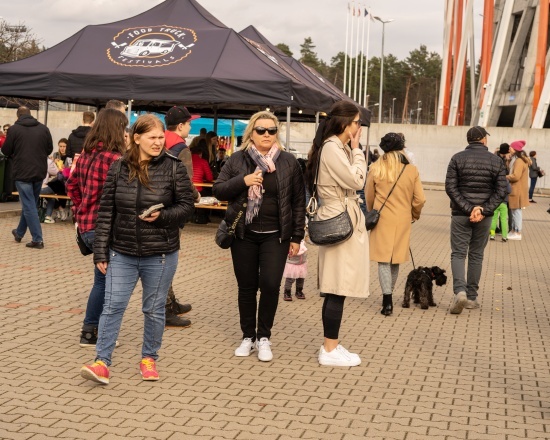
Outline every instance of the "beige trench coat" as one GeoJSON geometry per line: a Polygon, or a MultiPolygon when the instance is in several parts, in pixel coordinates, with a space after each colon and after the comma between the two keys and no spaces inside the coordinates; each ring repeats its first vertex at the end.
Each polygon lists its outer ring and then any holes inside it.
{"type": "Polygon", "coordinates": [[[318,254],[319,261],[318,282],[320,292],[352,297],[365,298],[369,296],[369,245],[364,216],[359,206],[359,200],[356,191],[365,187],[366,175],[366,162],[363,152],[359,149],[351,150],[349,146],[344,146],[338,137],[334,136],[327,140],[322,149],[318,180],[317,193],[320,205],[317,212],[316,219],[321,220],[332,218],[343,212],[346,196],[347,198],[347,210],[351,218],[354,228],[353,235],[345,242],[332,246],[320,246],[318,254]]]}
{"type": "Polygon", "coordinates": [[[517,157],[513,164],[511,172],[507,177],[511,185],[511,192],[509,195],[509,209],[519,209],[529,206],[528,189],[529,191],[529,165],[517,157]]]}
{"type": "MultiPolygon", "coordinates": [[[[411,227],[411,221],[419,219],[422,208],[426,201],[418,171],[414,165],[408,164],[398,181],[395,188],[381,212],[379,221],[376,227],[370,231],[370,260],[379,262],[399,264],[409,260],[409,251],[411,227]]],[[[371,172],[367,177],[366,194],[367,210],[380,209],[393,186],[393,182],[375,180],[371,172]]]]}

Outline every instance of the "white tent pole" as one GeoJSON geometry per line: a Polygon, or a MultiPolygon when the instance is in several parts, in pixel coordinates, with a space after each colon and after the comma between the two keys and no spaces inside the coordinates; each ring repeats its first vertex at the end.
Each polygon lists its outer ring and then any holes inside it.
{"type": "Polygon", "coordinates": [[[357,26],[356,49],[356,55],[354,77],[355,77],[354,84],[353,100],[357,101],[357,97],[358,95],[357,91],[358,79],[358,75],[357,75],[359,60],[358,61],[357,57],[359,54],[359,27],[361,23],[361,6],[362,5],[358,4],[358,11],[359,13],[357,19],[358,21],[357,26]]]}
{"type": "Polygon", "coordinates": [[[364,90],[363,89],[363,76],[362,76],[364,60],[364,46],[365,24],[366,18],[367,17],[363,16],[362,22],[362,26],[361,49],[361,56],[359,74],[359,80],[358,97],[357,102],[360,103],[363,101],[362,96],[366,95],[366,91],[364,90]]]}
{"type": "Polygon", "coordinates": [[[370,30],[370,26],[371,22],[370,17],[371,12],[369,10],[369,18],[367,28],[367,44],[365,58],[366,58],[365,67],[365,81],[363,97],[363,107],[366,107],[367,105],[368,85],[368,76],[369,56],[369,52],[370,30]]]}
{"type": "Polygon", "coordinates": [[[352,5],[353,16],[351,20],[351,36],[350,41],[351,39],[350,50],[350,57],[349,74],[348,83],[349,81],[347,94],[350,98],[351,96],[352,74],[352,67],[353,59],[352,61],[353,53],[353,40],[354,26],[355,6],[355,2],[353,2],[352,5]]]}
{"type": "Polygon", "coordinates": [[[343,92],[346,93],[347,79],[347,64],[348,54],[347,56],[348,48],[348,30],[349,24],[350,10],[350,6],[348,2],[348,9],[346,21],[346,40],[345,44],[344,63],[344,69],[343,88],[343,92]]]}
{"type": "Polygon", "coordinates": [[[127,114],[128,124],[130,127],[130,123],[132,108],[132,104],[133,100],[129,99],[131,100],[128,100],[127,109],[127,114]]]}
{"type": "Polygon", "coordinates": [[[290,125],[291,111],[291,107],[289,106],[287,107],[286,134],[286,147],[287,151],[290,151],[290,125]]]}

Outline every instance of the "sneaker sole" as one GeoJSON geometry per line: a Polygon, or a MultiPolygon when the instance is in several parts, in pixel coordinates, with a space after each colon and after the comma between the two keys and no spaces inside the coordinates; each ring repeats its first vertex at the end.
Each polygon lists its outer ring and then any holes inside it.
{"type": "Polygon", "coordinates": [[[291,298],[284,298],[284,301],[293,301],[293,299],[291,298]]]}
{"type": "Polygon", "coordinates": [[[237,354],[237,352],[236,352],[233,354],[237,357],[247,357],[251,355],[255,350],[256,349],[251,349],[249,353],[247,354],[237,354]]]}
{"type": "Polygon", "coordinates": [[[145,376],[144,378],[142,374],[142,380],[145,381],[158,381],[160,379],[159,376],[146,378],[145,376]]]}
{"type": "Polygon", "coordinates": [[[361,363],[361,359],[357,362],[350,362],[345,364],[336,362],[327,361],[323,361],[320,359],[318,359],[320,365],[322,366],[341,367],[350,367],[359,366],[361,363]]]}
{"type": "Polygon", "coordinates": [[[98,376],[92,371],[86,367],[82,367],[80,371],[80,375],[85,379],[89,380],[105,385],[109,384],[109,378],[103,378],[98,376]]]}
{"type": "Polygon", "coordinates": [[[273,355],[270,355],[272,356],[268,359],[269,358],[265,358],[263,359],[258,356],[258,359],[262,362],[269,362],[273,360],[273,355]]]}
{"type": "Polygon", "coordinates": [[[450,312],[452,314],[460,314],[463,310],[465,307],[467,303],[467,298],[465,297],[458,301],[451,307],[450,312]]]}
{"type": "MultiPolygon", "coordinates": [[[[91,348],[95,349],[96,348],[96,344],[87,344],[81,343],[78,345],[82,348],[91,348]]],[[[117,340],[115,344],[115,349],[117,346],[118,348],[120,344],[118,340],[117,340]]]]}

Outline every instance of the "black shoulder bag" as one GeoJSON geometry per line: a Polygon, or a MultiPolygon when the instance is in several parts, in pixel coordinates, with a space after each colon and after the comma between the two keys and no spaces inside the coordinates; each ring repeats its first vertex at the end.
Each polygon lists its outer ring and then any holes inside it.
{"type": "Polygon", "coordinates": [[[314,220],[318,207],[317,192],[318,176],[321,160],[322,146],[319,154],[313,187],[313,191],[306,210],[308,218],[308,226],[307,226],[309,238],[313,244],[321,246],[328,246],[343,243],[351,237],[353,233],[353,225],[347,209],[347,196],[345,199],[343,212],[332,218],[324,220],[314,220]]]}
{"type": "Polygon", "coordinates": [[[394,189],[406,166],[405,164],[389,193],[379,210],[374,209],[374,208],[366,213],[365,218],[366,229],[369,231],[375,228],[378,222],[380,217],[380,213],[384,207],[386,203],[394,189]]]}
{"type": "MultiPolygon", "coordinates": [[[[81,236],[77,224],[76,229],[76,241],[80,251],[82,255],[86,256],[92,254],[93,252],[86,244],[81,236]]],[[[84,182],[86,183],[88,174],[92,164],[94,160],[97,156],[97,154],[95,154],[91,159],[87,169],[84,182]]]]}
{"type": "Polygon", "coordinates": [[[235,233],[237,225],[245,210],[247,205],[244,202],[242,209],[238,213],[235,219],[229,228],[225,220],[225,219],[221,221],[215,236],[215,241],[218,246],[223,249],[227,249],[230,248],[235,238],[235,233]]]}

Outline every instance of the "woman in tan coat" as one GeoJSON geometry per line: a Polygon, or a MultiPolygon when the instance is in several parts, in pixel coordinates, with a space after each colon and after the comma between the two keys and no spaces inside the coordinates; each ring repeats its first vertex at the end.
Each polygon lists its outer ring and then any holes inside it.
{"type": "Polygon", "coordinates": [[[419,219],[422,208],[425,203],[425,197],[417,168],[410,163],[403,152],[404,144],[402,136],[395,133],[388,133],[382,138],[380,146],[385,153],[376,163],[372,165],[368,175],[366,189],[367,210],[380,209],[384,202],[386,203],[380,214],[378,225],[370,233],[370,260],[378,262],[379,279],[383,295],[383,304],[381,313],[387,316],[392,314],[393,308],[392,294],[397,278],[400,264],[408,261],[411,227],[411,223],[419,219]],[[390,192],[395,183],[395,188],[389,197],[390,192]]]}
{"type": "Polygon", "coordinates": [[[522,228],[522,208],[529,206],[529,168],[531,161],[523,150],[526,142],[522,140],[511,142],[510,146],[514,151],[510,165],[510,173],[507,177],[511,185],[512,190],[509,196],[509,208],[511,212],[511,228],[508,237],[509,240],[521,240],[522,236],[521,232],[522,228]]]}
{"type": "Polygon", "coordinates": [[[316,220],[324,220],[332,218],[347,210],[351,218],[354,230],[352,235],[347,241],[331,246],[319,247],[319,289],[325,296],[322,312],[322,317],[324,332],[324,343],[319,350],[319,364],[331,366],[358,366],[361,361],[358,355],[349,352],[339,344],[338,336],[343,313],[344,301],[346,297],[366,298],[369,294],[369,263],[368,256],[369,248],[364,216],[360,208],[356,191],[364,188],[366,177],[366,164],[365,157],[359,146],[361,120],[358,108],[350,101],[341,101],[334,104],[326,119],[321,120],[309,156],[306,174],[309,188],[312,194],[319,156],[320,161],[316,191],[319,207],[316,213],[316,220]]]}

